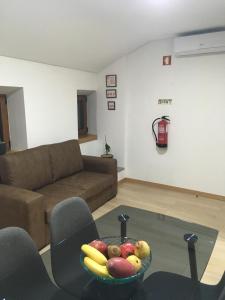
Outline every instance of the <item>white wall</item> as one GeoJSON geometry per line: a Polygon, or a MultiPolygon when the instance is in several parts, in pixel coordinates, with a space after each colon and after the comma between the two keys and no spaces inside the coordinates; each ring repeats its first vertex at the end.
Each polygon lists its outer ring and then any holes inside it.
{"type": "Polygon", "coordinates": [[[98,74],[98,91],[97,96],[98,100],[97,109],[97,130],[99,141],[99,148],[101,149],[101,153],[104,153],[105,135],[107,138],[107,142],[111,147],[111,152],[118,161],[118,166],[124,167],[125,163],[125,138],[126,132],[125,128],[126,108],[126,97],[127,88],[126,84],[127,78],[127,65],[126,56],[106,68],[98,74]],[[116,104],[116,111],[111,111],[107,109],[107,101],[106,94],[105,75],[109,74],[117,74],[117,98],[107,100],[115,100],[116,104]]]}
{"type": "Polygon", "coordinates": [[[162,56],[172,54],[172,40],[165,40],[152,43],[140,49],[128,57],[129,104],[128,109],[128,137],[127,141],[128,147],[127,170],[129,177],[202,191],[225,195],[225,161],[224,157],[225,141],[225,123],[224,119],[225,107],[225,54],[178,58],[172,57],[172,66],[162,66],[162,56]],[[160,154],[156,149],[151,130],[152,119],[162,115],[170,115],[171,123],[169,130],[169,146],[166,154],[160,154]],[[173,98],[173,104],[169,106],[157,105],[158,98],[173,98]]]}
{"type": "Polygon", "coordinates": [[[80,144],[81,153],[87,155],[100,156],[102,153],[101,143],[98,138],[97,140],[94,140],[86,143],[80,144]]]}
{"type": "Polygon", "coordinates": [[[98,120],[101,120],[102,136],[106,133],[114,153],[118,156],[120,161],[125,161],[126,176],[133,178],[191,189],[223,195],[225,194],[225,161],[224,157],[225,141],[225,67],[225,54],[219,54],[178,58],[172,57],[172,66],[162,66],[162,56],[172,54],[172,40],[162,40],[150,43],[116,62],[99,75],[99,80],[101,104],[98,120]],[[153,119],[163,115],[169,115],[171,119],[169,131],[169,146],[166,152],[157,151],[152,134],[151,126],[153,119]],[[118,75],[118,95],[117,103],[119,109],[115,112],[107,112],[106,107],[104,76],[113,72],[118,75]],[[172,105],[157,105],[159,97],[173,99],[172,105]],[[126,98],[126,106],[123,105],[126,98]]]}
{"type": "Polygon", "coordinates": [[[29,148],[37,145],[62,141],[73,138],[77,138],[77,90],[96,90],[97,86],[96,74],[52,66],[4,57],[0,57],[0,86],[16,86],[23,87],[24,93],[24,98],[27,134],[27,144],[29,148]]]}
{"type": "Polygon", "coordinates": [[[24,89],[20,88],[19,89],[15,91],[7,96],[7,103],[8,113],[9,127],[10,135],[11,149],[13,150],[17,150],[26,149],[27,147],[27,139],[25,111],[23,90],[24,89]]]}

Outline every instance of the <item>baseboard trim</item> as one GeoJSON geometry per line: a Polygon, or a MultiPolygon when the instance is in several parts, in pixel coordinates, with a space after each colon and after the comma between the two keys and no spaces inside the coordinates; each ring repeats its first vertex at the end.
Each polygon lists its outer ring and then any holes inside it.
{"type": "Polygon", "coordinates": [[[120,185],[124,183],[124,181],[125,183],[127,178],[123,178],[119,180],[118,181],[118,185],[120,185]]]}
{"type": "Polygon", "coordinates": [[[200,196],[209,198],[217,200],[225,201],[225,196],[214,194],[204,192],[200,191],[193,190],[179,187],[168,185],[157,183],[142,180],[130,178],[123,178],[123,179],[119,181],[119,185],[123,184],[124,183],[137,183],[147,185],[153,187],[170,190],[173,191],[186,193],[194,195],[195,197],[199,197],[200,196]]]}

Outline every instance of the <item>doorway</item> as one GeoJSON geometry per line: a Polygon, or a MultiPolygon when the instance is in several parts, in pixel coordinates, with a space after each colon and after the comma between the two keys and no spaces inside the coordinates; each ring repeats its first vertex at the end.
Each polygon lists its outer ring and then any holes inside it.
{"type": "Polygon", "coordinates": [[[83,136],[87,135],[88,131],[87,122],[87,96],[85,95],[78,95],[77,97],[77,101],[78,119],[78,136],[79,138],[83,136]]]}
{"type": "Polygon", "coordinates": [[[9,127],[8,116],[7,99],[5,95],[0,95],[0,140],[6,143],[6,147],[7,151],[10,150],[10,140],[9,127]]]}
{"type": "Polygon", "coordinates": [[[82,139],[88,140],[97,139],[97,98],[96,91],[92,90],[77,90],[77,107],[78,129],[78,136],[79,140],[82,139]]]}

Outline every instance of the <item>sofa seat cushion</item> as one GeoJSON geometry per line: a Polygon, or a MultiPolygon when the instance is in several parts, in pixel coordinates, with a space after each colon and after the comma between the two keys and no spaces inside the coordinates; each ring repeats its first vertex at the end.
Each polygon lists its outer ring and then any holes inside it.
{"type": "Polygon", "coordinates": [[[46,223],[49,223],[51,211],[55,205],[65,199],[70,197],[77,196],[81,197],[82,192],[84,192],[81,188],[77,187],[64,186],[60,184],[54,183],[49,185],[48,185],[36,191],[37,192],[45,196],[44,198],[45,204],[45,217],[46,223]]]}
{"type": "Polygon", "coordinates": [[[51,171],[50,159],[47,145],[33,148],[22,151],[14,152],[10,153],[0,156],[0,170],[1,182],[8,185],[12,185],[18,187],[30,190],[34,190],[49,184],[53,182],[51,171]]]}
{"type": "Polygon", "coordinates": [[[83,168],[83,162],[81,154],[79,145],[77,140],[69,140],[64,142],[48,145],[52,170],[53,176],[53,180],[56,181],[61,178],[63,178],[71,175],[82,170],[83,168]]]}
{"type": "Polygon", "coordinates": [[[57,184],[62,184],[60,185],[71,187],[77,187],[81,189],[82,190],[81,197],[82,197],[86,200],[91,197],[100,193],[107,188],[113,185],[113,176],[110,174],[91,172],[86,171],[82,171],[66,178],[57,181],[57,184]]]}
{"type": "Polygon", "coordinates": [[[49,223],[51,211],[56,204],[63,200],[67,198],[76,196],[81,197],[86,200],[102,192],[113,184],[113,176],[108,174],[91,172],[82,171],[66,178],[59,180],[54,183],[37,190],[37,192],[46,196],[46,203],[45,207],[46,219],[47,223],[49,223]]]}

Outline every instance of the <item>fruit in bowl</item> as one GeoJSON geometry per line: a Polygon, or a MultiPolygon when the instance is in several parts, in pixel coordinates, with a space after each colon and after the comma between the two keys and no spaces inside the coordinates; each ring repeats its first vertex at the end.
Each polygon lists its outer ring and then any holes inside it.
{"type": "Polygon", "coordinates": [[[142,265],[141,259],[139,258],[135,255],[131,255],[127,257],[127,260],[134,266],[136,273],[141,269],[142,265]]]}
{"type": "Polygon", "coordinates": [[[144,273],[150,264],[151,256],[150,247],[147,242],[143,241],[138,241],[133,239],[129,239],[124,243],[121,244],[120,238],[111,237],[109,238],[105,238],[102,240],[95,240],[87,244],[82,245],[81,250],[81,262],[85,269],[93,274],[97,279],[105,282],[107,281],[113,284],[119,282],[119,283],[132,281],[140,277],[140,275],[144,273]]]}
{"type": "Polygon", "coordinates": [[[102,254],[107,255],[108,248],[107,244],[100,240],[94,240],[90,243],[89,244],[89,245],[95,248],[102,253],[102,254]]]}
{"type": "Polygon", "coordinates": [[[136,273],[136,271],[133,265],[126,259],[122,257],[114,257],[110,259],[107,262],[106,266],[108,271],[110,275],[116,278],[123,278],[135,275],[136,273]]]}
{"type": "Polygon", "coordinates": [[[122,243],[124,244],[120,245],[121,255],[123,258],[127,258],[129,255],[133,255],[135,251],[135,245],[130,242],[125,242],[127,243],[122,243]]]}
{"type": "Polygon", "coordinates": [[[119,257],[121,254],[121,250],[119,246],[117,245],[110,245],[109,244],[107,253],[109,258],[115,257],[119,257]]]}
{"type": "Polygon", "coordinates": [[[135,244],[135,252],[134,250],[135,255],[141,259],[146,257],[150,255],[150,248],[147,242],[145,241],[137,241],[135,244]]]}
{"type": "Polygon", "coordinates": [[[100,251],[93,247],[87,244],[83,244],[81,248],[81,249],[85,255],[100,265],[106,265],[107,259],[100,251]]]}

